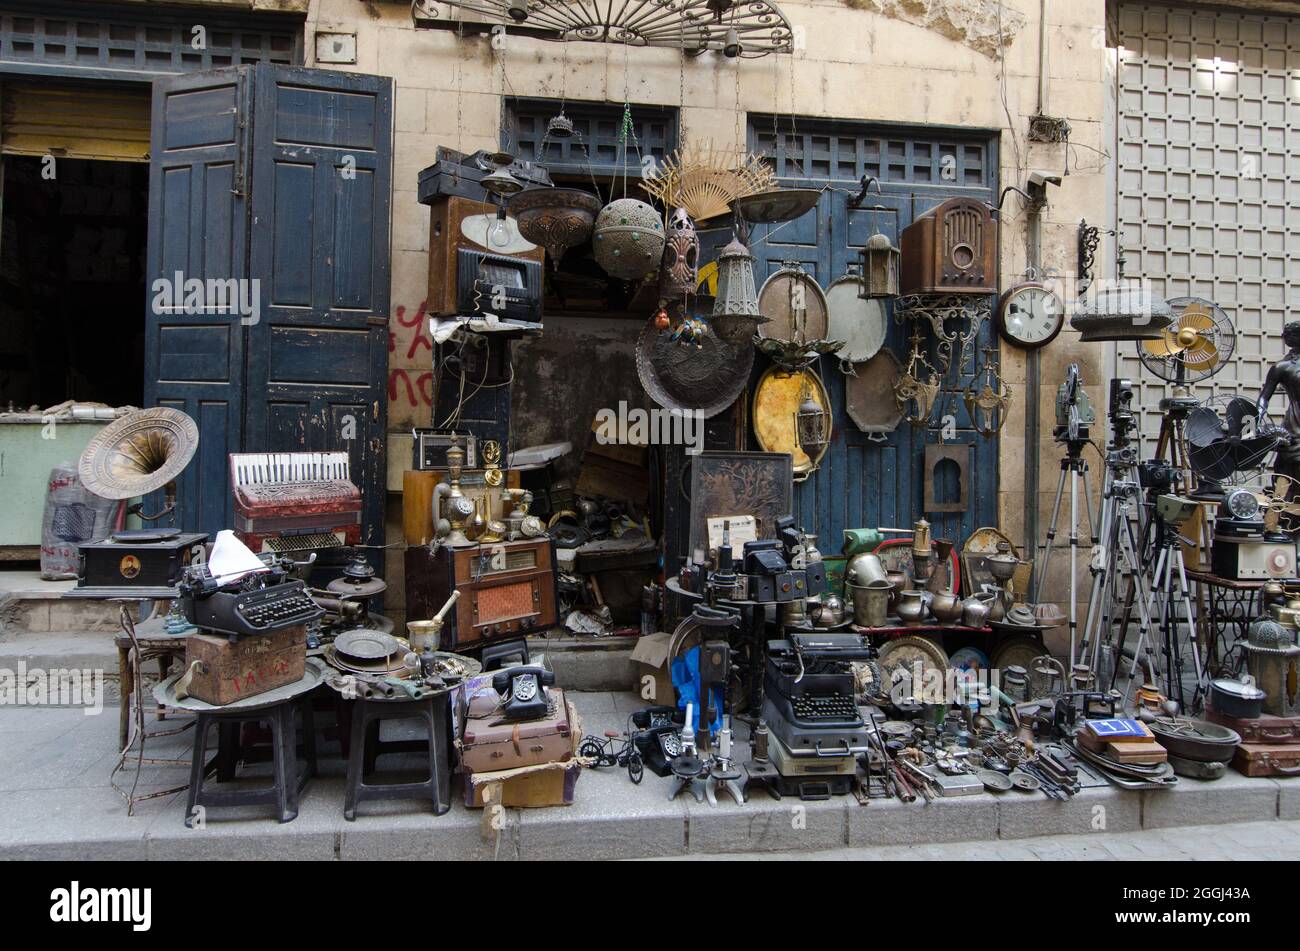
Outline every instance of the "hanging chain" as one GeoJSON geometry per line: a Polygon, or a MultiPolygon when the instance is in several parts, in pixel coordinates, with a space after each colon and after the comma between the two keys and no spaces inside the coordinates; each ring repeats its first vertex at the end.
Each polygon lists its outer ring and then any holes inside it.
{"type": "MultiPolygon", "coordinates": [[[[463,105],[462,82],[462,69],[461,60],[463,49],[463,42],[457,42],[455,49],[456,62],[455,67],[456,102],[456,148],[458,152],[463,152],[463,105]]],[[[463,34],[457,38],[463,41],[463,34]]]]}

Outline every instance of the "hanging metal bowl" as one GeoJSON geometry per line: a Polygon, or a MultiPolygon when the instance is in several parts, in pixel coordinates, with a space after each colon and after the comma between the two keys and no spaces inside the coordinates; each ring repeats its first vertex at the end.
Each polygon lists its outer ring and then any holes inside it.
{"type": "Polygon", "coordinates": [[[520,234],[528,240],[544,247],[553,267],[558,269],[558,263],[568,250],[586,241],[591,235],[596,217],[603,206],[599,197],[579,189],[560,187],[535,187],[526,189],[512,196],[508,202],[509,210],[516,220],[520,234]]]}
{"type": "Polygon", "coordinates": [[[821,193],[820,189],[776,189],[738,197],[732,200],[732,208],[739,217],[752,224],[766,223],[770,224],[786,222],[799,218],[814,208],[820,199],[821,193]]]}
{"type": "Polygon", "coordinates": [[[636,359],[638,374],[643,387],[657,404],[666,409],[684,412],[701,411],[705,419],[717,415],[735,402],[747,385],[754,358],[754,349],[749,337],[732,343],[719,338],[712,329],[699,339],[699,347],[675,342],[669,333],[660,333],[648,322],[637,341],[636,359]]]}

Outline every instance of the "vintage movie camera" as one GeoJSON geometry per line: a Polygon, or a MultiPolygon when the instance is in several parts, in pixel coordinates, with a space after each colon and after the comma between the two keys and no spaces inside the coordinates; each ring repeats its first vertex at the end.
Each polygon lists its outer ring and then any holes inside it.
{"type": "Polygon", "coordinates": [[[1054,437],[1059,442],[1081,442],[1089,439],[1089,427],[1096,422],[1096,413],[1091,401],[1084,389],[1078,365],[1071,363],[1067,369],[1066,379],[1058,388],[1055,404],[1056,425],[1054,431],[1054,437]]]}

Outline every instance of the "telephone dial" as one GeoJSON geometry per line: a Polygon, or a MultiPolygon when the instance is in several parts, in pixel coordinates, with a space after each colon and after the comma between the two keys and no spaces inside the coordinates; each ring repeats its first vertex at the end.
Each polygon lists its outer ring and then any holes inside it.
{"type": "Polygon", "coordinates": [[[492,686],[503,698],[502,716],[506,720],[528,720],[545,716],[550,708],[545,688],[554,685],[555,679],[554,672],[538,666],[508,668],[497,672],[493,677],[492,686]]]}
{"type": "Polygon", "coordinates": [[[685,723],[685,711],[673,706],[652,706],[634,712],[630,718],[632,727],[631,738],[646,768],[661,778],[669,776],[671,772],[670,762],[684,752],[681,731],[685,723]]]}

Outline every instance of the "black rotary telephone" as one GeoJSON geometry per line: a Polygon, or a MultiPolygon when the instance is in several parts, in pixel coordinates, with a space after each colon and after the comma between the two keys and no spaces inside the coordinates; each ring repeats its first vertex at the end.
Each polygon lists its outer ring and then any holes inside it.
{"type": "Polygon", "coordinates": [[[633,713],[630,718],[632,728],[631,739],[642,759],[646,768],[661,778],[671,774],[670,761],[682,753],[681,729],[685,723],[685,711],[672,706],[652,706],[633,713]]]}
{"type": "Polygon", "coordinates": [[[545,687],[553,686],[555,681],[554,672],[538,666],[509,667],[493,675],[492,687],[504,698],[502,716],[505,720],[528,720],[543,717],[548,713],[549,705],[545,687]]]}

